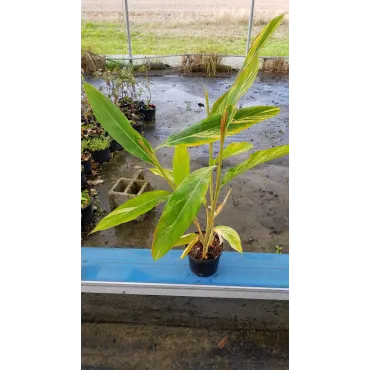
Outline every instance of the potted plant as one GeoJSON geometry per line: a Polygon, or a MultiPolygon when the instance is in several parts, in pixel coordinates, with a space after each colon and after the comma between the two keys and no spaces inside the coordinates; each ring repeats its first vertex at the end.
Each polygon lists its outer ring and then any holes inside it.
{"type": "Polygon", "coordinates": [[[154,121],[155,119],[156,110],[156,106],[150,103],[150,100],[147,100],[147,103],[141,108],[141,112],[143,113],[145,118],[144,119],[148,121],[154,121]]]}
{"type": "Polygon", "coordinates": [[[81,165],[81,188],[84,188],[86,185],[86,178],[84,172],[84,167],[85,166],[81,165]]]}
{"type": "Polygon", "coordinates": [[[92,170],[92,167],[91,154],[87,151],[89,147],[89,143],[88,140],[85,139],[81,141],[81,165],[83,166],[84,170],[84,174],[90,174],[92,170]]]}
{"type": "Polygon", "coordinates": [[[144,85],[147,92],[147,95],[146,102],[141,108],[141,114],[142,112],[144,116],[144,120],[151,121],[155,120],[156,106],[153,104],[151,104],[151,90],[150,86],[151,82],[150,82],[148,74],[149,66],[146,66],[145,71],[146,73],[146,77],[144,81],[144,85]]]}
{"type": "Polygon", "coordinates": [[[273,19],[258,35],[251,46],[242,67],[230,89],[218,98],[210,108],[207,91],[205,94],[205,103],[208,116],[202,120],[169,137],[154,150],[148,141],[132,128],[127,118],[111,101],[89,84],[84,84],[87,95],[96,117],[113,138],[119,142],[128,152],[149,164],[152,172],[165,178],[172,190],[155,190],[144,193],[124,203],[100,221],[93,231],[104,230],[135,219],[161,203],[166,202],[155,231],[151,247],[153,259],[157,260],[162,257],[174,246],[186,246],[181,258],[188,256],[190,267],[197,276],[209,276],[216,271],[222,252],[225,239],[237,252],[242,252],[241,240],[237,232],[229,226],[217,225],[216,220],[230,195],[231,189],[227,190],[227,184],[238,175],[259,165],[289,154],[289,146],[285,145],[263,150],[255,151],[237,165],[225,171],[222,170],[222,162],[226,158],[248,152],[254,146],[247,142],[235,142],[225,146],[225,138],[230,137],[260,122],[273,117],[280,112],[280,108],[271,106],[248,107],[237,109],[238,100],[247,92],[257,75],[259,67],[258,54],[269,37],[282,21],[283,15],[273,19]],[[205,145],[209,147],[209,157],[208,166],[191,172],[188,147],[205,145]],[[158,150],[164,147],[174,147],[173,168],[163,168],[157,156],[158,150]],[[205,227],[200,226],[197,216],[202,209],[207,219],[205,227]],[[219,143],[219,153],[214,156],[213,147],[215,142],[219,143]],[[186,233],[193,222],[197,232],[186,233]],[[222,193],[226,193],[222,201],[219,200],[222,193]]]}
{"type": "Polygon", "coordinates": [[[110,157],[110,152],[109,148],[110,144],[110,137],[102,136],[98,137],[94,137],[90,139],[89,138],[88,145],[89,149],[92,153],[92,157],[95,161],[99,163],[103,163],[109,161],[110,157]]]}
{"type": "Polygon", "coordinates": [[[112,139],[111,138],[110,146],[109,148],[111,152],[122,151],[123,149],[123,148],[116,140],[112,139]]]}
{"type": "Polygon", "coordinates": [[[143,121],[141,120],[133,121],[135,120],[130,120],[128,121],[134,130],[135,130],[142,135],[143,135],[143,121]]]}
{"type": "Polygon", "coordinates": [[[92,199],[89,194],[87,190],[83,190],[81,193],[81,219],[82,223],[86,223],[88,222],[92,219],[93,215],[93,204],[92,199]]]}

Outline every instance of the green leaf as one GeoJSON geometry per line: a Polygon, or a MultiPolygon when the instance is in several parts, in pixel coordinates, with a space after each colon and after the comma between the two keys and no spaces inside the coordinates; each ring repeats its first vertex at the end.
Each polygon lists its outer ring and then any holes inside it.
{"type": "Polygon", "coordinates": [[[123,146],[126,151],[148,163],[155,164],[151,156],[155,156],[153,149],[147,140],[135,130],[132,127],[129,121],[116,105],[113,102],[92,86],[84,82],[85,91],[90,104],[97,119],[113,139],[123,146]]]}
{"type": "MultiPolygon", "coordinates": [[[[222,157],[223,160],[232,156],[233,156],[244,153],[248,151],[253,148],[253,144],[246,142],[236,142],[230,144],[224,149],[222,157]]],[[[213,164],[217,164],[219,160],[219,155],[218,157],[214,159],[213,164]]]]}
{"type": "Polygon", "coordinates": [[[210,112],[209,105],[209,97],[207,89],[205,87],[204,94],[205,96],[206,110],[208,116],[210,112]]]}
{"type": "Polygon", "coordinates": [[[258,55],[255,55],[249,64],[244,66],[239,73],[236,78],[233,84],[228,91],[219,97],[213,105],[211,111],[211,115],[215,114],[220,113],[224,110],[227,105],[235,105],[242,96],[246,93],[253,83],[258,73],[259,68],[259,64],[258,55]]]}
{"type": "Polygon", "coordinates": [[[240,238],[237,232],[233,229],[227,226],[218,226],[214,228],[215,232],[220,235],[223,239],[227,240],[232,248],[241,253],[243,253],[241,242],[240,238]]]}
{"type": "Polygon", "coordinates": [[[262,30],[255,39],[250,48],[242,67],[230,89],[217,99],[212,107],[211,114],[216,114],[221,112],[227,104],[236,104],[239,99],[248,91],[258,73],[259,66],[258,55],[261,49],[272,34],[280,24],[284,16],[285,15],[280,15],[269,22],[262,30]]]}
{"type": "Polygon", "coordinates": [[[254,107],[249,107],[238,109],[235,115],[233,120],[228,127],[228,131],[227,136],[234,135],[260,122],[264,121],[273,117],[280,112],[280,108],[273,106],[256,106],[254,107]]]}
{"type": "MultiPolygon", "coordinates": [[[[171,169],[163,169],[169,179],[174,183],[174,179],[173,172],[171,169]]],[[[164,177],[161,171],[157,168],[149,168],[149,169],[152,173],[161,177],[164,178],[164,177]]]]}
{"type": "Polygon", "coordinates": [[[193,239],[188,245],[185,249],[180,257],[180,259],[183,259],[191,250],[194,245],[198,242],[199,237],[197,234],[193,239]]]}
{"type": "Polygon", "coordinates": [[[152,255],[155,260],[163,256],[171,249],[184,233],[190,225],[197,214],[202,204],[210,182],[210,175],[215,166],[202,168],[195,171],[185,178],[176,190],[172,194],[165,206],[155,231],[152,246],[152,255]]]}
{"type": "MultiPolygon", "coordinates": [[[[171,136],[156,149],[163,147],[188,146],[186,147],[196,146],[220,140],[220,132],[221,114],[217,114],[206,118],[192,125],[180,132],[171,136]]],[[[229,124],[226,136],[230,136],[238,133],[260,122],[273,117],[280,112],[280,107],[261,106],[238,109],[233,119],[229,124]]]]}
{"type": "Polygon", "coordinates": [[[271,148],[266,150],[262,150],[252,153],[249,158],[238,165],[231,168],[227,171],[222,180],[221,185],[223,186],[232,179],[242,173],[256,166],[286,155],[289,154],[289,145],[278,146],[280,147],[271,148]]]}
{"type": "Polygon", "coordinates": [[[276,17],[269,22],[261,31],[254,40],[249,50],[246,58],[243,64],[242,69],[259,53],[261,49],[272,34],[278,27],[282,21],[284,17],[284,14],[281,15],[276,17]]]}
{"type": "Polygon", "coordinates": [[[173,245],[173,247],[178,246],[186,245],[190,243],[197,235],[198,234],[192,233],[184,235],[173,245]]]}
{"type": "Polygon", "coordinates": [[[190,159],[188,151],[186,147],[182,146],[177,146],[174,151],[173,164],[173,174],[175,186],[178,187],[181,183],[190,173],[190,159]]]}
{"type": "Polygon", "coordinates": [[[167,191],[161,190],[156,190],[143,193],[135,198],[129,200],[117,208],[108,215],[101,220],[92,232],[104,230],[118,225],[124,223],[131,221],[135,219],[139,216],[147,212],[156,206],[160,203],[166,200],[170,197],[171,193],[167,191]]]}

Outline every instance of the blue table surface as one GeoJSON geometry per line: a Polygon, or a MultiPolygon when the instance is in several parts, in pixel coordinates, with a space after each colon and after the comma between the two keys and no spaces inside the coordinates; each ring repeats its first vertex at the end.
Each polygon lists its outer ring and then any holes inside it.
{"type": "Polygon", "coordinates": [[[289,254],[251,253],[223,252],[215,275],[208,277],[198,277],[190,271],[187,257],[180,260],[182,250],[172,250],[160,260],[153,261],[150,249],[120,248],[81,247],[81,281],[141,283],[154,283],[200,285],[232,286],[278,288],[289,288],[289,254]]]}

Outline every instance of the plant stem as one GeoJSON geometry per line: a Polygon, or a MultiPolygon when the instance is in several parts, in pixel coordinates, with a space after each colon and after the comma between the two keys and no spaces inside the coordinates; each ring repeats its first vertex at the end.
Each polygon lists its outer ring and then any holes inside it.
{"type": "MultiPolygon", "coordinates": [[[[225,133],[222,127],[228,117],[223,116],[220,121],[225,120],[223,124],[221,123],[221,132],[220,145],[219,160],[217,166],[216,182],[215,187],[214,197],[211,197],[211,207],[210,216],[207,222],[207,226],[205,238],[205,243],[203,243],[203,249],[202,258],[205,259],[207,255],[208,248],[213,239],[214,215],[221,187],[221,179],[222,159],[225,133]]],[[[211,163],[211,158],[210,161],[211,163]]]]}
{"type": "MultiPolygon", "coordinates": [[[[209,166],[212,166],[213,158],[213,142],[211,143],[209,143],[209,166]]],[[[213,194],[213,172],[211,173],[210,190],[210,202],[212,202],[213,194]]]]}

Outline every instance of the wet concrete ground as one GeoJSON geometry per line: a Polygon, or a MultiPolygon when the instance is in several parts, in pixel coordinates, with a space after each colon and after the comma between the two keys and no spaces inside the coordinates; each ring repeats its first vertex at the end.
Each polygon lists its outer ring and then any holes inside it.
{"type": "Polygon", "coordinates": [[[99,323],[83,323],[82,328],[82,369],[87,370],[97,369],[101,370],[118,369],[142,370],[146,369],[157,370],[222,370],[233,370],[288,369],[288,331],[277,332],[251,331],[225,331],[214,329],[171,327],[148,325],[144,326],[138,325],[99,323]],[[221,349],[217,345],[227,336],[225,347],[221,349]]]}
{"type": "MultiPolygon", "coordinates": [[[[231,226],[240,234],[244,251],[263,252],[275,252],[275,246],[278,245],[283,248],[283,253],[289,253],[288,224],[288,182],[289,176],[288,157],[284,157],[258,167],[254,170],[246,172],[229,183],[233,189],[228,202],[217,219],[217,224],[231,226]]],[[[152,102],[157,105],[156,125],[146,125],[145,136],[154,148],[169,136],[198,121],[206,116],[205,107],[200,107],[197,103],[204,103],[203,85],[208,89],[211,104],[233,83],[235,75],[223,78],[187,77],[174,76],[151,77],[152,85],[152,102]]],[[[227,138],[227,142],[248,141],[254,144],[254,150],[264,149],[288,143],[289,133],[289,83],[287,77],[260,74],[251,89],[239,102],[239,106],[274,105],[281,107],[281,113],[272,119],[258,124],[240,134],[227,138]]],[[[115,228],[83,237],[82,246],[101,246],[118,247],[123,246],[150,247],[153,233],[163,205],[148,213],[144,222],[133,222],[121,225],[115,228]]],[[[101,208],[109,212],[108,191],[119,177],[129,177],[140,168],[146,168],[144,163],[125,152],[115,153],[112,160],[103,166],[99,173],[104,183],[96,187],[99,192],[99,200],[101,208]]],[[[190,148],[192,170],[208,165],[208,145],[190,148]]],[[[153,189],[170,189],[165,181],[145,170],[144,175],[151,182],[153,189]]],[[[158,150],[157,154],[164,167],[172,168],[172,148],[158,150]]],[[[224,165],[225,170],[247,158],[248,153],[225,160],[224,165]]],[[[93,79],[86,81],[97,86],[103,82],[93,79]]],[[[204,226],[205,215],[201,212],[199,219],[204,226]]],[[[221,194],[221,199],[227,194],[228,186],[221,194]]],[[[218,150],[217,144],[214,149],[218,150]]]]}

